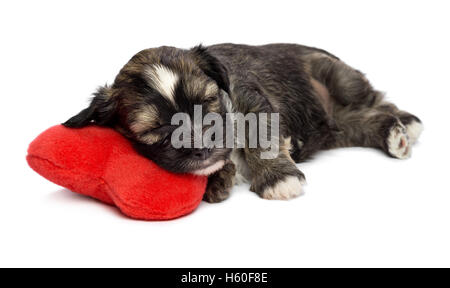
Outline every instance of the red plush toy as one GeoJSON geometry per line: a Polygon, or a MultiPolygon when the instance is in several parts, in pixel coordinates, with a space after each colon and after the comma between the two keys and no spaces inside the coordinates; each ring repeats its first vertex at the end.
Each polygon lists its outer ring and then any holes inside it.
{"type": "Polygon", "coordinates": [[[134,151],[130,142],[114,130],[95,126],[91,126],[80,129],[71,129],[60,126],[55,126],[44,132],[31,143],[28,152],[27,160],[31,168],[41,175],[49,180],[74,192],[89,196],[109,204],[117,206],[124,214],[135,219],[150,220],[164,220],[173,219],[190,213],[198,206],[202,199],[207,183],[207,177],[201,176],[175,174],[162,169],[146,158],[141,156],[134,151]]]}

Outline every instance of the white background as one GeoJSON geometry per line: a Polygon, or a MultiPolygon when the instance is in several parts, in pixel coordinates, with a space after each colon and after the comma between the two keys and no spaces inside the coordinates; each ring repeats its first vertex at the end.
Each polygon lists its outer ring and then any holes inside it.
{"type": "Polygon", "coordinates": [[[226,1],[71,1],[0,1],[1,150],[0,223],[0,266],[65,266],[234,267],[307,267],[450,266],[450,208],[448,155],[449,131],[449,12],[448,1],[356,1],[226,1]],[[229,201],[214,205],[202,203],[196,212],[179,220],[168,222],[145,222],[129,220],[110,207],[74,194],[47,181],[28,168],[25,159],[27,146],[40,132],[53,125],[64,121],[87,105],[87,99],[98,85],[112,82],[116,74],[133,54],[145,48],[166,45],[188,48],[201,42],[206,45],[224,42],[259,44],[274,42],[292,42],[325,48],[355,67],[365,72],[376,88],[387,92],[390,100],[421,117],[425,125],[425,132],[413,151],[413,157],[406,161],[391,159],[379,151],[359,148],[333,150],[318,154],[313,161],[298,165],[307,176],[306,195],[292,201],[282,202],[262,200],[242,186],[236,187],[229,201]]]}

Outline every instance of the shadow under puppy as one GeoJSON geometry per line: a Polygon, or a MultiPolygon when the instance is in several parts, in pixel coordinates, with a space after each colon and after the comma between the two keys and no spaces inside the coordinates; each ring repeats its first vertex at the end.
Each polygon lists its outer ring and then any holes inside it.
{"type": "Polygon", "coordinates": [[[418,138],[422,130],[421,121],[416,116],[398,109],[394,104],[384,101],[382,93],[374,89],[362,73],[350,67],[335,56],[323,50],[294,44],[274,44],[259,46],[220,44],[207,47],[198,46],[188,50],[169,47],[146,49],[136,54],[122,69],[112,85],[99,88],[95,94],[90,106],[63,124],[67,127],[76,128],[94,123],[114,128],[132,141],[137,151],[167,170],[177,173],[190,173],[209,176],[207,190],[203,200],[210,202],[220,202],[227,198],[236,179],[251,182],[251,190],[266,199],[288,199],[301,195],[304,176],[295,164],[308,158],[318,150],[356,146],[382,149],[389,156],[405,160],[411,155],[411,146],[418,138]],[[247,140],[244,148],[174,148],[170,140],[177,126],[171,124],[172,116],[182,111],[194,119],[194,105],[201,105],[203,114],[211,112],[217,113],[224,118],[227,112],[252,113],[279,113],[279,138],[277,142],[279,153],[272,159],[264,159],[260,157],[263,147],[250,148],[247,140]]]}

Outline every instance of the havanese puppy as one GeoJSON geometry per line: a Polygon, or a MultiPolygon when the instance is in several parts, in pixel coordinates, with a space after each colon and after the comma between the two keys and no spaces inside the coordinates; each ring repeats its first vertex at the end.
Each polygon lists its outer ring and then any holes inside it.
{"type": "MultiPolygon", "coordinates": [[[[144,50],[135,55],[122,69],[112,85],[99,88],[89,107],[63,124],[67,127],[78,128],[92,123],[112,127],[132,141],[137,151],[167,170],[177,173],[190,173],[209,176],[204,200],[210,202],[220,202],[228,197],[236,179],[251,183],[250,189],[265,199],[289,199],[300,195],[305,177],[295,164],[305,160],[319,150],[341,147],[371,147],[383,150],[387,155],[400,159],[408,158],[411,154],[411,146],[418,138],[422,130],[422,124],[418,117],[398,109],[394,104],[384,101],[382,93],[374,89],[362,73],[349,66],[335,56],[323,50],[294,44],[274,44],[259,46],[220,44],[207,47],[198,46],[188,50],[169,47],[163,47],[144,50]],[[218,146],[174,147],[172,136],[178,126],[173,124],[172,117],[181,111],[194,121],[195,107],[201,107],[202,114],[213,113],[226,119],[226,113],[265,113],[279,116],[276,156],[272,157],[261,157],[261,153],[269,148],[249,146],[251,131],[247,129],[243,147],[218,146]]],[[[225,139],[226,135],[215,135],[219,139],[225,139]]],[[[189,143],[194,137],[189,132],[189,143]]]]}

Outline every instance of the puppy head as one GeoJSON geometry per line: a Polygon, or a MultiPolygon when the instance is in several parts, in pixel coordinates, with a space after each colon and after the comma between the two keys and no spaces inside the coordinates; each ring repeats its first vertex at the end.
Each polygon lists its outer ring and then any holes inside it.
{"type": "MultiPolygon", "coordinates": [[[[113,127],[133,142],[137,151],[167,170],[177,173],[190,173],[202,175],[208,175],[220,169],[230,153],[230,149],[220,148],[175,148],[172,144],[171,139],[172,133],[179,127],[171,124],[172,116],[179,112],[187,114],[193,123],[194,119],[194,105],[201,105],[203,115],[210,112],[218,113],[225,119],[226,109],[224,99],[229,91],[229,83],[225,67],[201,45],[190,50],[183,50],[170,47],[163,47],[141,51],[132,58],[122,69],[116,78],[113,85],[99,88],[95,94],[89,107],[67,121],[64,126],[74,128],[83,127],[92,123],[113,127]]],[[[224,135],[215,135],[220,137],[224,135]]]]}

